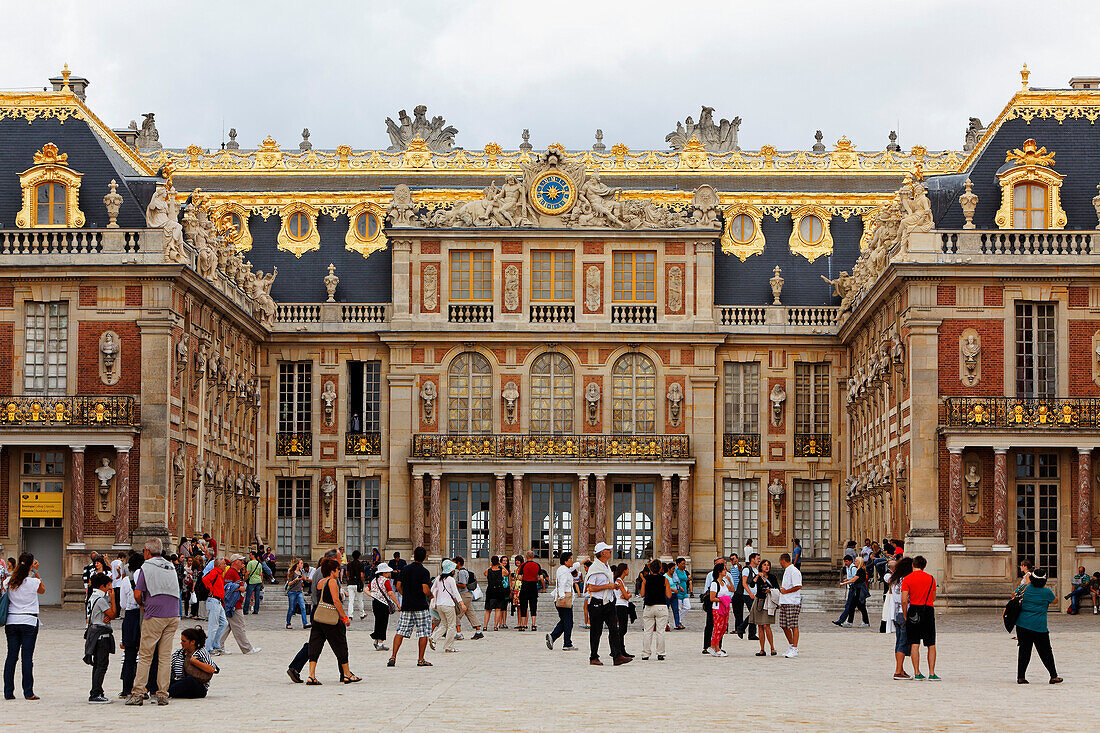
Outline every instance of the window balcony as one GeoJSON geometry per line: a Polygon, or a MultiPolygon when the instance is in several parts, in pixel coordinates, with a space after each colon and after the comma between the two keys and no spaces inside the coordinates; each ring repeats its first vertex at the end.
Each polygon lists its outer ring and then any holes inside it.
{"type": "Polygon", "coordinates": [[[345,432],[345,454],[350,456],[355,455],[379,456],[381,453],[381,432],[345,432]]]}
{"type": "Polygon", "coordinates": [[[794,457],[807,458],[831,458],[831,433],[794,433],[794,457]]]}
{"type": "Polygon", "coordinates": [[[493,304],[452,304],[448,306],[448,321],[452,323],[492,323],[494,315],[493,304]]]}
{"type": "Polygon", "coordinates": [[[530,323],[573,323],[575,320],[575,306],[571,304],[560,304],[547,303],[543,304],[534,304],[530,305],[530,323]]]}
{"type": "Polygon", "coordinates": [[[962,397],[945,399],[946,427],[986,429],[1092,430],[1100,430],[1100,398],[1031,398],[1009,397],[962,397]]]}
{"type": "Polygon", "coordinates": [[[657,323],[657,305],[632,305],[612,305],[611,310],[611,323],[630,324],[653,324],[657,323]]]}
{"type": "Polygon", "coordinates": [[[39,427],[137,427],[134,417],[134,398],[122,396],[98,396],[86,395],[64,396],[10,395],[0,397],[0,426],[39,427]]]}
{"type": "Polygon", "coordinates": [[[940,244],[939,249],[942,254],[1002,255],[1058,255],[1062,256],[1094,254],[1091,240],[1098,235],[1095,230],[1074,231],[1062,230],[1006,230],[986,231],[963,230],[959,231],[943,231],[939,233],[940,244]]]}
{"type": "Polygon", "coordinates": [[[723,457],[761,457],[761,437],[759,433],[724,433],[723,438],[723,457]]]}
{"type": "Polygon", "coordinates": [[[450,460],[488,460],[581,461],[602,460],[651,462],[690,459],[690,438],[685,435],[641,435],[513,434],[505,435],[495,434],[473,435],[415,434],[413,441],[412,457],[419,459],[450,460]]]}
{"type": "Polygon", "coordinates": [[[276,456],[312,456],[312,433],[306,432],[277,432],[275,448],[276,456]]]}

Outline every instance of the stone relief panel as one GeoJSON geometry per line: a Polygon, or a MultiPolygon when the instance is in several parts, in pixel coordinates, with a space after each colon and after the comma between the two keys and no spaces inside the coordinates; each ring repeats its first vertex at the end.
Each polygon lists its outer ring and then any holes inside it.
{"type": "Polygon", "coordinates": [[[667,377],[666,382],[665,407],[666,411],[666,432],[673,434],[684,433],[686,402],[683,377],[667,377]]]}
{"type": "Polygon", "coordinates": [[[505,263],[503,270],[503,291],[502,298],[503,312],[508,313],[512,313],[519,312],[521,301],[520,291],[521,273],[521,263],[505,263]]]}
{"type": "Polygon", "coordinates": [[[599,433],[602,429],[602,379],[597,376],[586,376],[584,390],[584,433],[599,433]]]}
{"type": "Polygon", "coordinates": [[[962,384],[969,387],[979,383],[981,375],[981,337],[975,329],[970,328],[965,330],[960,336],[959,349],[959,373],[962,384]]]}
{"type": "Polygon", "coordinates": [[[440,304],[440,277],[439,264],[435,262],[426,262],[421,264],[421,313],[438,313],[440,304]]]}
{"type": "Polygon", "coordinates": [[[425,375],[420,377],[420,388],[417,395],[418,410],[420,425],[420,432],[437,432],[438,379],[437,375],[425,375]]]}
{"type": "Polygon", "coordinates": [[[1098,385],[1100,385],[1100,330],[1093,333],[1091,348],[1092,380],[1098,385]]]}
{"type": "Polygon", "coordinates": [[[583,302],[584,314],[600,314],[603,310],[603,263],[589,263],[584,266],[584,298],[583,302]]]}
{"type": "Polygon", "coordinates": [[[665,275],[666,289],[665,314],[684,314],[684,294],[685,266],[681,263],[675,263],[666,265],[665,275]]]}
{"type": "Polygon", "coordinates": [[[101,382],[106,385],[114,385],[119,381],[121,374],[121,340],[116,332],[110,330],[102,332],[99,343],[99,369],[101,382]]]}

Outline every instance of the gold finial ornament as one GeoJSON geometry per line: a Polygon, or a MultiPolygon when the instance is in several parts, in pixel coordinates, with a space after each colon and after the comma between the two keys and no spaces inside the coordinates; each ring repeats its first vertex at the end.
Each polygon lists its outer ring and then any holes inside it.
{"type": "Polygon", "coordinates": [[[72,92],[71,88],[69,84],[69,79],[71,74],[69,66],[66,62],[61,73],[63,83],[61,92],[72,92]]]}
{"type": "Polygon", "coordinates": [[[33,161],[35,165],[48,164],[67,165],[67,154],[59,152],[57,147],[54,143],[50,142],[44,145],[41,149],[33,154],[33,161]]]}
{"type": "Polygon", "coordinates": [[[1014,162],[1020,165],[1054,166],[1055,152],[1048,152],[1045,146],[1038,146],[1035,140],[1030,138],[1024,141],[1022,148],[1013,149],[1006,153],[1006,162],[1014,162]]]}
{"type": "Polygon", "coordinates": [[[1030,72],[1025,62],[1020,72],[1021,78],[1022,90],[1028,90],[1028,81],[1030,72]]]}

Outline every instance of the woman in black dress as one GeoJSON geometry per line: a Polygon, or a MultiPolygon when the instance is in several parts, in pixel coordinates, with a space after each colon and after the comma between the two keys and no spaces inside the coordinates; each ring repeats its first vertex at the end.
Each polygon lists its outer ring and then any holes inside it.
{"type": "Polygon", "coordinates": [[[507,571],[502,567],[499,556],[492,556],[490,567],[486,570],[485,615],[483,627],[487,630],[491,628],[495,631],[504,628],[505,618],[508,601],[508,590],[504,580],[507,576],[507,571]],[[495,614],[494,626],[490,627],[490,617],[495,614]]]}

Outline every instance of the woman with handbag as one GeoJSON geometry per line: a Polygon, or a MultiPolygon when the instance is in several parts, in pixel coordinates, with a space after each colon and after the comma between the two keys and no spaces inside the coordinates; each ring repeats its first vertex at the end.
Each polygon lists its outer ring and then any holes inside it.
{"type": "Polygon", "coordinates": [[[1053,591],[1046,587],[1047,577],[1042,568],[1036,568],[1030,571],[1030,580],[1020,596],[1020,609],[1015,623],[1019,642],[1018,657],[1018,684],[1028,684],[1026,673],[1034,647],[1050,675],[1049,684],[1058,684],[1064,680],[1057,674],[1047,623],[1049,605],[1057,600],[1053,591]]]}
{"type": "Polygon", "coordinates": [[[728,621],[732,600],[732,593],[729,587],[729,577],[726,563],[716,563],[712,571],[713,580],[707,590],[706,600],[710,607],[713,623],[710,643],[706,652],[714,656],[727,656],[727,652],[721,649],[721,645],[728,628],[728,621]]]}
{"type": "Polygon", "coordinates": [[[494,631],[505,627],[506,614],[508,601],[508,578],[507,573],[502,564],[500,556],[491,556],[490,566],[486,571],[485,618],[483,626],[488,631],[491,627],[494,631]],[[491,615],[495,619],[492,628],[489,624],[491,615]]]}
{"type": "Polygon", "coordinates": [[[870,594],[867,569],[862,557],[856,557],[853,564],[855,569],[855,573],[852,578],[842,581],[840,585],[850,585],[855,589],[850,592],[854,594],[852,598],[853,606],[846,623],[839,624],[850,626],[857,610],[861,613],[862,622],[859,628],[865,628],[869,626],[869,619],[866,606],[866,601],[870,594]]]}
{"type": "Polygon", "coordinates": [[[375,628],[370,637],[374,640],[374,649],[384,651],[390,649],[385,643],[389,616],[397,611],[399,607],[396,594],[391,581],[392,569],[387,563],[381,562],[375,569],[375,576],[369,583],[368,591],[372,599],[372,609],[375,619],[375,628]]]}
{"type": "Polygon", "coordinates": [[[171,681],[168,688],[168,695],[173,698],[205,698],[213,675],[221,671],[205,651],[206,633],[201,627],[185,628],[181,633],[180,643],[181,648],[175,651],[171,658],[171,681]]]}
{"type": "Polygon", "coordinates": [[[755,656],[767,656],[765,649],[765,640],[770,647],[770,653],[773,657],[776,653],[771,626],[775,623],[775,607],[769,603],[771,592],[774,588],[778,592],[779,584],[775,575],[771,573],[771,564],[769,560],[761,560],[758,567],[758,571],[753,580],[753,589],[754,599],[750,613],[749,621],[757,627],[760,650],[755,656]]]}
{"type": "Polygon", "coordinates": [[[292,629],[291,622],[296,612],[300,612],[304,629],[310,627],[303,595],[305,580],[306,576],[303,561],[295,557],[291,562],[285,587],[288,600],[288,607],[286,617],[286,629],[292,629]]]}
{"type": "Polygon", "coordinates": [[[335,557],[324,557],[317,569],[318,580],[316,586],[320,591],[319,601],[314,612],[308,651],[309,671],[307,685],[322,685],[316,678],[316,664],[326,641],[330,645],[341,668],[341,681],[345,684],[362,681],[359,677],[351,673],[348,660],[347,627],[350,623],[341,601],[339,583],[340,563],[335,557]]]}
{"type": "MultiPolygon", "coordinates": [[[[628,626],[632,594],[627,588],[625,579],[629,568],[626,563],[621,563],[613,567],[615,586],[614,590],[615,602],[615,609],[620,635],[623,641],[623,647],[625,650],[625,636],[628,626]]],[[[633,658],[634,655],[628,653],[624,655],[633,658]]]]}
{"type": "Polygon", "coordinates": [[[446,640],[444,651],[451,653],[459,651],[455,646],[455,641],[458,613],[464,613],[466,608],[461,598],[454,576],[454,572],[457,566],[452,560],[444,559],[441,565],[441,573],[435,580],[431,588],[432,596],[432,603],[438,613],[440,620],[439,624],[432,634],[429,640],[434,650],[436,642],[442,639],[446,640]]]}
{"type": "Polygon", "coordinates": [[[546,635],[546,642],[548,649],[553,649],[554,642],[560,637],[564,637],[564,651],[571,651],[576,650],[572,643],[571,634],[573,626],[573,589],[576,581],[572,570],[574,562],[572,551],[565,551],[561,555],[559,568],[557,568],[554,595],[554,604],[560,620],[551,633],[546,635]]]}
{"type": "Polygon", "coordinates": [[[911,679],[904,669],[904,662],[910,653],[910,645],[907,638],[905,618],[902,613],[902,582],[906,576],[912,572],[914,568],[912,558],[903,556],[890,571],[886,577],[887,587],[886,600],[884,604],[884,616],[887,616],[887,631],[892,624],[895,635],[895,656],[896,666],[893,679],[898,680],[911,679]]]}

